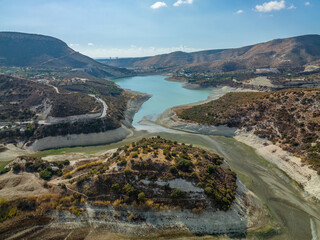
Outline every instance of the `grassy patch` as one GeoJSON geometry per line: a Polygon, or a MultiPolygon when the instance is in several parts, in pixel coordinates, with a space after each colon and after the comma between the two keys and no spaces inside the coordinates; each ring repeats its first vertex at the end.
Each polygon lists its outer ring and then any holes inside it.
{"type": "Polygon", "coordinates": [[[0,171],[4,169],[7,165],[8,164],[12,161],[1,161],[0,164],[0,171]]]}

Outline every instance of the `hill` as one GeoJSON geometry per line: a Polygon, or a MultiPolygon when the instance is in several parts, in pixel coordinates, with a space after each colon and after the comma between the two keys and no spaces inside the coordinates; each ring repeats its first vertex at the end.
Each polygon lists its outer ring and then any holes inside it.
{"type": "Polygon", "coordinates": [[[300,68],[307,64],[320,59],[320,35],[306,35],[296,37],[272,40],[267,42],[239,48],[231,49],[209,50],[189,53],[183,52],[176,52],[144,58],[116,59],[109,59],[99,60],[100,62],[119,67],[150,70],[154,69],[171,70],[181,69],[198,72],[201,71],[232,71],[242,69],[269,68],[300,68]]]}
{"type": "Polygon", "coordinates": [[[1,194],[8,199],[0,198],[0,237],[12,233],[5,225],[9,226],[22,218],[27,219],[31,216],[49,216],[52,223],[70,224],[74,221],[82,226],[87,226],[93,222],[96,226],[110,227],[115,232],[129,233],[120,226],[131,228],[129,232],[131,236],[136,232],[140,239],[141,235],[165,230],[178,231],[182,229],[199,234],[241,234],[247,231],[248,224],[247,220],[249,210],[255,205],[252,196],[237,179],[236,173],[227,167],[222,157],[209,151],[158,137],[144,138],[136,142],[111,151],[105,152],[101,155],[89,155],[85,158],[68,160],[64,159],[52,161],[33,156],[20,156],[0,172],[1,194]],[[33,188],[26,186],[27,182],[33,182],[33,188]],[[227,221],[221,226],[221,218],[227,221]],[[17,182],[13,187],[13,182],[17,182]]]}
{"type": "Polygon", "coordinates": [[[45,68],[52,68],[84,71],[96,77],[107,78],[122,77],[132,75],[129,70],[105,65],[77,52],[72,49],[64,42],[58,39],[52,37],[40,35],[14,32],[0,32],[0,66],[13,66],[22,67],[45,68]]]}
{"type": "Polygon", "coordinates": [[[182,110],[178,110],[177,115],[186,121],[191,121],[203,124],[213,125],[217,126],[222,125],[227,125],[231,127],[241,128],[247,131],[253,131],[255,135],[269,140],[283,149],[292,153],[299,157],[320,174],[320,144],[318,140],[320,136],[320,112],[318,107],[320,103],[320,88],[310,88],[308,89],[291,89],[272,92],[247,92],[229,93],[218,99],[208,103],[188,108],[182,110]]]}
{"type": "Polygon", "coordinates": [[[116,86],[113,82],[102,80],[69,83],[64,81],[63,84],[54,86],[47,82],[33,81],[26,79],[17,78],[0,74],[0,142],[20,140],[28,141],[45,137],[72,134],[103,132],[121,127],[121,121],[125,119],[125,113],[128,101],[135,96],[127,92],[116,86]]]}

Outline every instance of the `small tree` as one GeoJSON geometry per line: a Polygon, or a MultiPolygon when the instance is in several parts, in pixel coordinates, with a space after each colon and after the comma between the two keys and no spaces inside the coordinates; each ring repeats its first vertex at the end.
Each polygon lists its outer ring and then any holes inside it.
{"type": "Polygon", "coordinates": [[[142,192],[138,194],[138,201],[140,202],[144,202],[145,201],[145,197],[146,197],[144,192],[142,192]]]}
{"type": "Polygon", "coordinates": [[[21,168],[21,166],[17,163],[15,163],[12,168],[14,169],[12,170],[16,173],[20,172],[21,168]]]}
{"type": "Polygon", "coordinates": [[[39,172],[41,178],[45,180],[50,180],[52,176],[52,172],[47,169],[42,170],[40,173],[39,172]]]}

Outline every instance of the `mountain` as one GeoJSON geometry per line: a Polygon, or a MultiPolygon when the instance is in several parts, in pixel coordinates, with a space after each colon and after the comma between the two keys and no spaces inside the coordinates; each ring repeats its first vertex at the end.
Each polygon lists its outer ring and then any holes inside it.
{"type": "Polygon", "coordinates": [[[132,75],[130,70],[110,66],[100,63],[71,49],[66,43],[58,39],[48,36],[39,35],[14,32],[0,32],[0,66],[34,67],[35,68],[47,68],[76,69],[79,71],[84,71],[96,77],[106,77],[110,78],[117,77],[122,77],[132,75]]]}
{"type": "Polygon", "coordinates": [[[138,68],[150,69],[154,68],[167,70],[183,68],[198,71],[212,71],[216,70],[229,71],[240,69],[257,68],[298,68],[304,65],[320,59],[320,35],[306,35],[295,37],[282,39],[278,39],[267,42],[239,48],[231,49],[209,50],[189,53],[183,52],[175,52],[168,54],[159,55],[151,57],[139,58],[111,59],[98,60],[103,63],[118,67],[133,68],[140,69],[138,68]]]}

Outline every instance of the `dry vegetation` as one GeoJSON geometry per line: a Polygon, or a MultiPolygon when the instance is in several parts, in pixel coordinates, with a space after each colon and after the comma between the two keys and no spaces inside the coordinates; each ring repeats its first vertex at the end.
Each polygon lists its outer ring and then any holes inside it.
{"type": "Polygon", "coordinates": [[[302,158],[302,160],[311,165],[320,175],[320,144],[319,140],[320,134],[320,112],[319,108],[320,102],[320,88],[312,88],[308,89],[294,89],[284,90],[266,93],[259,92],[243,93],[229,93],[217,100],[201,105],[178,111],[179,117],[187,121],[192,121],[203,124],[216,125],[227,125],[230,127],[244,128],[248,130],[254,130],[254,133],[263,138],[266,138],[279,145],[284,149],[302,158]]]}
{"type": "MultiPolygon", "coordinates": [[[[42,216],[53,210],[68,211],[77,215],[82,214],[85,202],[100,207],[109,207],[117,210],[129,207],[143,211],[152,209],[157,211],[162,210],[175,210],[188,209],[195,213],[199,213],[206,209],[223,210],[228,210],[234,201],[237,187],[236,182],[236,174],[222,165],[224,159],[213,153],[197,148],[157,137],[142,140],[120,148],[115,152],[102,155],[97,159],[84,160],[71,164],[68,160],[62,161],[49,162],[37,157],[20,157],[10,164],[9,173],[5,172],[1,174],[22,174],[26,172],[34,174],[43,183],[43,187],[48,189],[49,193],[35,196],[24,196],[9,199],[1,198],[0,203],[0,222],[18,216],[29,214],[42,216]],[[170,187],[170,182],[176,180],[182,184],[175,187],[170,187]]],[[[126,219],[130,221],[139,221],[139,216],[132,212],[128,212],[126,219]]]]}
{"type": "Polygon", "coordinates": [[[84,114],[88,113],[95,109],[97,113],[100,112],[102,108],[101,104],[96,102],[95,99],[85,94],[60,90],[62,91],[58,94],[53,87],[27,80],[9,77],[4,75],[0,75],[0,121],[30,120],[35,116],[35,112],[30,109],[32,106],[36,106],[41,104],[43,100],[50,99],[50,103],[52,104],[52,108],[51,115],[54,117],[65,117],[67,116],[84,114]]]}
{"type": "Polygon", "coordinates": [[[4,128],[0,129],[0,138],[1,142],[20,139],[26,141],[51,136],[86,133],[103,132],[121,127],[121,121],[125,118],[124,114],[127,106],[127,101],[133,96],[119,88],[114,83],[104,80],[97,79],[83,83],[72,83],[66,84],[66,82],[61,80],[57,85],[60,93],[55,92],[54,87],[24,79],[21,79],[0,75],[0,121],[13,123],[4,128]],[[108,107],[107,115],[103,118],[91,119],[73,122],[66,122],[49,125],[41,125],[37,123],[37,119],[36,112],[30,107],[39,106],[47,98],[52,106],[50,115],[54,117],[64,117],[92,113],[98,113],[102,111],[102,104],[87,94],[92,94],[103,99],[107,103],[108,107]]]}

